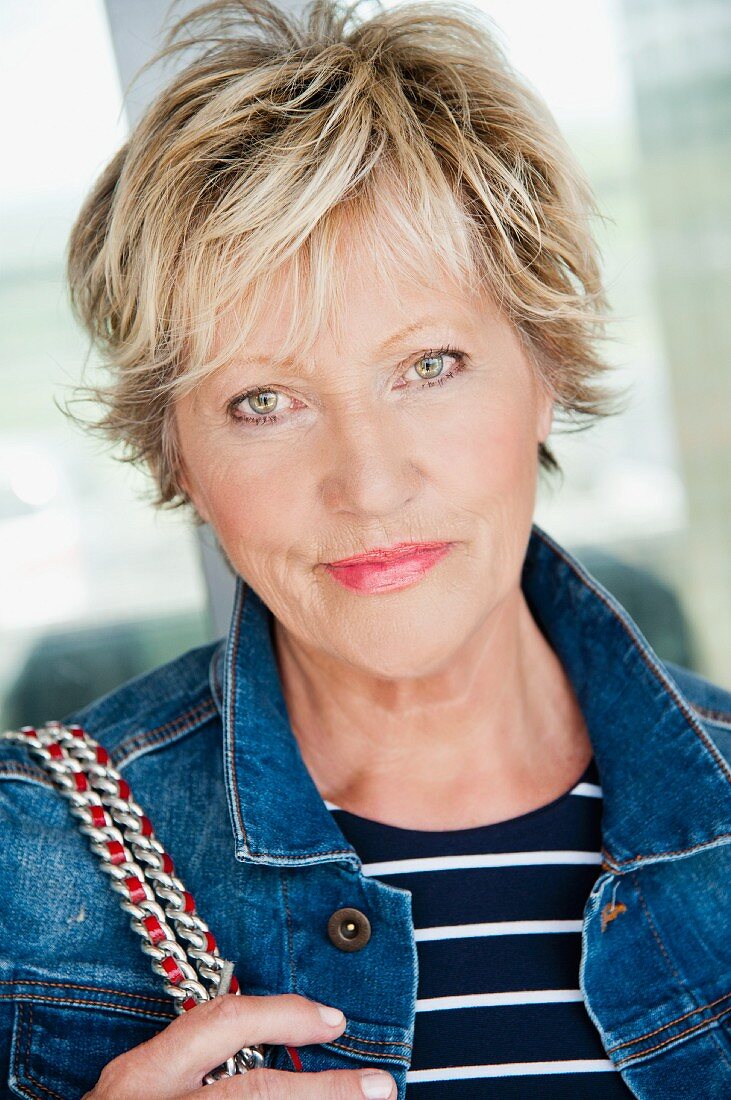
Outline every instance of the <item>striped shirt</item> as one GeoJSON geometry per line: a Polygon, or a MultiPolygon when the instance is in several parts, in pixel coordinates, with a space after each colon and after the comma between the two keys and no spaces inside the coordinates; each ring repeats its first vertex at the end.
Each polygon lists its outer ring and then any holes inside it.
{"type": "Polygon", "coordinates": [[[325,801],[341,831],[363,861],[362,874],[410,891],[419,969],[413,1055],[406,1077],[408,1100],[515,1100],[539,1094],[543,1100],[630,1098],[632,1094],[609,1059],[584,1004],[578,982],[583,907],[601,867],[601,786],[593,757],[580,780],[569,790],[543,807],[504,821],[471,828],[442,831],[402,829],[356,815],[325,801]]]}

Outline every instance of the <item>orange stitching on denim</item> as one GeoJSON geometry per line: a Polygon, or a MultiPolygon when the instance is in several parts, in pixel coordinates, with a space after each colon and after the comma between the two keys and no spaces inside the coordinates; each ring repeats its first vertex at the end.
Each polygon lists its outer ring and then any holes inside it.
{"type": "Polygon", "coordinates": [[[662,1027],[655,1027],[654,1031],[644,1033],[635,1038],[631,1038],[625,1043],[618,1043],[617,1046],[611,1046],[607,1047],[607,1054],[611,1054],[612,1051],[621,1051],[622,1046],[633,1046],[637,1043],[641,1043],[644,1038],[652,1038],[653,1035],[657,1035],[676,1024],[688,1019],[688,1016],[695,1016],[697,1012],[701,1012],[705,1009],[710,1009],[731,997],[731,993],[724,993],[722,997],[717,997],[715,1001],[709,1001],[708,1004],[701,1004],[699,1009],[692,1009],[688,1012],[684,1012],[682,1016],[676,1016],[675,1020],[671,1020],[668,1024],[663,1024],[662,1027]]]}
{"type": "MultiPolygon", "coordinates": [[[[54,1090],[50,1089],[41,1082],[34,1078],[30,1070],[30,1041],[32,1032],[33,1024],[32,1006],[29,1004],[28,1009],[29,1014],[28,1039],[26,1049],[26,1063],[25,1068],[28,1079],[37,1087],[58,1100],[65,1100],[62,1096],[54,1090]]],[[[18,1010],[22,1013],[22,1008],[18,1010]]]]}
{"type": "Polygon", "coordinates": [[[731,724],[731,712],[719,711],[712,708],[701,705],[702,704],[693,703],[693,707],[702,714],[712,720],[716,720],[731,724]]]}
{"type": "MultiPolygon", "coordinates": [[[[351,1047],[337,1041],[333,1041],[323,1045],[368,1057],[370,1052],[366,1050],[351,1047]]],[[[389,1058],[408,1064],[410,1059],[409,1056],[404,1056],[386,1052],[379,1052],[382,1057],[389,1058]]],[[[409,1044],[404,1044],[398,1043],[399,1046],[409,1046],[409,1044]]]]}
{"type": "MultiPolygon", "coordinates": [[[[16,1042],[15,1046],[13,1062],[13,1070],[17,1078],[18,1076],[19,1044],[16,1042]]],[[[20,1014],[20,1008],[19,1010],[19,1016],[20,1014]]]]}
{"type": "Polygon", "coordinates": [[[45,988],[70,988],[95,992],[109,993],[117,996],[149,1001],[169,1007],[170,1002],[165,999],[153,997],[148,995],[129,993],[112,988],[69,982],[50,982],[33,979],[15,979],[13,980],[0,980],[0,985],[11,985],[15,986],[30,985],[39,985],[45,988]]]}
{"type": "MultiPolygon", "coordinates": [[[[19,1085],[22,1089],[23,1095],[42,1100],[37,1093],[28,1092],[20,1083],[19,1079],[20,1059],[20,1043],[19,1040],[15,1047],[15,1052],[13,1062],[13,1069],[19,1085]]],[[[24,1023],[22,1014],[22,1010],[19,1005],[18,1013],[18,1017],[20,1028],[24,1027],[24,1023]]],[[[28,1035],[31,1033],[28,1028],[28,1035]]],[[[20,1033],[17,1038],[20,1039],[20,1033]]],[[[26,1060],[28,1055],[26,1051],[26,1060]]]]}
{"type": "Polygon", "coordinates": [[[184,721],[190,717],[195,715],[202,707],[210,706],[211,701],[207,699],[203,699],[188,710],[174,718],[148,731],[138,732],[129,736],[121,741],[117,747],[117,751],[122,750],[129,744],[133,749],[141,742],[144,742],[147,737],[154,737],[159,733],[165,733],[169,727],[184,721]]]}
{"type": "Polygon", "coordinates": [[[120,767],[125,761],[125,756],[131,755],[139,748],[151,748],[165,741],[168,734],[175,735],[188,732],[199,722],[203,721],[216,713],[215,702],[210,697],[203,700],[186,712],[151,730],[135,734],[125,739],[109,753],[120,767]]]}
{"type": "MultiPolygon", "coordinates": [[[[18,1005],[19,1037],[22,1030],[26,1030],[26,1045],[24,1054],[25,1062],[25,1075],[31,1083],[58,1100],[64,1100],[64,1098],[35,1079],[30,1072],[29,1066],[30,1056],[30,1041],[32,1029],[32,1011],[30,1011],[30,1025],[26,1025],[24,1017],[24,1007],[20,1004],[18,1005]]],[[[29,1092],[19,1078],[20,1062],[20,1041],[15,1047],[15,1054],[13,1062],[13,1069],[19,1086],[25,1096],[31,1097],[35,1100],[44,1100],[35,1092],[29,1092]]]]}
{"type": "Polygon", "coordinates": [[[661,1026],[634,1039],[623,1042],[607,1049],[607,1054],[627,1046],[632,1046],[661,1032],[681,1022],[691,1016],[714,1006],[731,997],[731,992],[725,994],[713,1001],[685,1013],[666,1024],[661,1026]]]}
{"type": "Polygon", "coordinates": [[[615,1064],[618,1067],[670,1044],[683,1037],[690,1034],[723,1017],[731,1013],[731,1007],[724,1009],[721,1013],[703,1020],[682,1032],[665,1040],[661,1043],[642,1051],[638,1052],[623,1059],[618,1060],[615,1064]]]}
{"type": "Polygon", "coordinates": [[[157,1021],[162,1014],[171,1020],[176,1016],[158,1012],[151,1012],[128,1005],[122,1005],[112,1002],[65,998],[55,998],[32,993],[22,994],[0,993],[0,999],[18,1001],[24,1000],[64,1006],[97,1007],[120,1009],[127,1013],[143,1016],[157,1021]]]}
{"type": "Polygon", "coordinates": [[[648,853],[638,854],[627,859],[621,860],[616,860],[607,852],[602,849],[602,853],[608,855],[613,861],[616,866],[621,866],[626,864],[635,862],[640,859],[654,858],[658,856],[667,856],[688,854],[698,850],[710,847],[711,845],[715,845],[717,841],[731,838],[731,832],[715,835],[711,841],[702,842],[687,848],[668,851],[664,851],[660,853],[648,853]]]}

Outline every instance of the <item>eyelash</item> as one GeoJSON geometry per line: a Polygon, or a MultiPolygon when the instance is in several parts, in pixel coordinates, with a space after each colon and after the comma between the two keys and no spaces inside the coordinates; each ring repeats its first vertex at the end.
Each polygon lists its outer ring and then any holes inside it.
{"type": "MultiPolygon", "coordinates": [[[[424,353],[410,365],[414,366],[426,358],[435,358],[448,355],[456,360],[455,364],[445,373],[433,379],[422,380],[420,388],[443,385],[462,372],[465,368],[466,354],[450,346],[434,350],[430,350],[424,353]]],[[[238,423],[252,424],[257,426],[268,423],[273,424],[281,419],[282,414],[270,414],[255,416],[243,415],[237,411],[239,406],[249,397],[258,393],[275,392],[274,388],[258,387],[242,394],[233,399],[228,406],[228,411],[231,418],[238,423]]]]}

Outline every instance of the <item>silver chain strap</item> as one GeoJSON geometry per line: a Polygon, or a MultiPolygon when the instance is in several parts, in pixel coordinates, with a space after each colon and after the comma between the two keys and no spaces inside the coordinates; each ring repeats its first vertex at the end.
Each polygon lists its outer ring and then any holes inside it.
{"type": "MultiPolygon", "coordinates": [[[[48,722],[42,728],[27,727],[0,733],[0,738],[24,744],[39,762],[65,798],[105,872],[109,875],[111,888],[119,894],[122,909],[129,914],[131,927],[140,938],[142,951],[150,957],[153,971],[161,978],[166,993],[172,997],[178,1015],[201,1003],[228,992],[239,993],[238,984],[233,975],[233,965],[222,958],[210,929],[196,911],[194,899],[175,872],[173,862],[154,832],[152,824],[132,795],[127,781],[110,765],[108,752],[79,725],[65,726],[58,722],[48,722]]],[[[266,1047],[260,1044],[243,1048],[204,1077],[204,1085],[263,1066],[266,1047]]]]}

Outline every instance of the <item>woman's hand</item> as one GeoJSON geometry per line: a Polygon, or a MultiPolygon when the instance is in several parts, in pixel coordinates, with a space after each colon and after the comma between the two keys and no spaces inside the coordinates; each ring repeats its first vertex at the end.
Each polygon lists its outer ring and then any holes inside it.
{"type": "Polygon", "coordinates": [[[200,1004],[173,1020],[165,1029],[151,1039],[108,1062],[95,1087],[82,1100],[181,1100],[194,1096],[208,1099],[235,1097],[268,1100],[359,1100],[363,1097],[396,1099],[396,1085],[392,1076],[380,1070],[333,1070],[301,1074],[261,1067],[203,1087],[203,1077],[243,1047],[263,1043],[297,1046],[331,1041],[343,1032],[346,1022],[343,1015],[336,1024],[329,1024],[320,1014],[321,1005],[297,994],[254,996],[227,994],[200,1004]]]}

